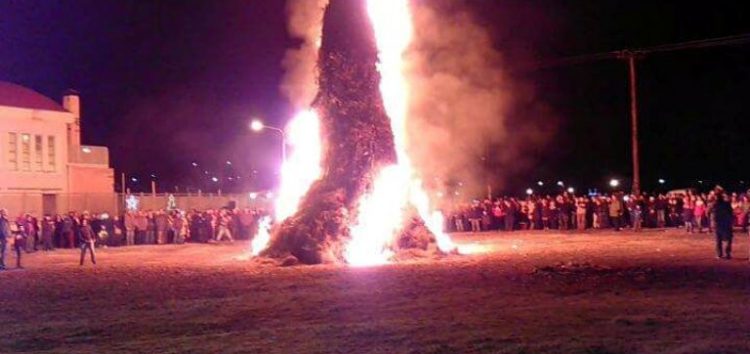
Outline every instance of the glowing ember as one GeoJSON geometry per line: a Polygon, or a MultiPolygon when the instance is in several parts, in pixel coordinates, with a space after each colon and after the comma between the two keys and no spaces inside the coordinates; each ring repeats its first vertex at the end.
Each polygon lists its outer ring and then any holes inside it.
{"type": "Polygon", "coordinates": [[[271,218],[265,215],[259,222],[259,226],[258,231],[254,237],[251,242],[251,255],[254,257],[258,255],[262,251],[266,248],[270,239],[270,232],[271,218]]]}
{"type": "Polygon", "coordinates": [[[351,265],[373,265],[386,263],[392,254],[390,247],[395,235],[402,227],[404,209],[409,202],[415,207],[428,228],[435,236],[439,249],[445,252],[453,252],[456,248],[448,235],[443,232],[443,215],[436,211],[431,211],[429,200],[413,170],[406,151],[406,124],[409,95],[408,84],[403,74],[405,65],[403,57],[412,37],[413,29],[407,0],[368,0],[367,4],[377,43],[379,58],[378,69],[381,75],[380,89],[386,111],[389,117],[393,133],[398,163],[383,169],[375,180],[372,192],[368,195],[363,196],[360,202],[357,224],[351,228],[352,239],[346,247],[345,258],[351,265]]]}
{"type": "Polygon", "coordinates": [[[299,113],[288,125],[286,131],[286,139],[292,150],[291,155],[283,163],[281,171],[281,184],[275,206],[275,219],[280,222],[296,212],[301,199],[308,190],[311,184],[319,178],[321,173],[321,146],[319,117],[314,110],[307,110],[299,113]]]}

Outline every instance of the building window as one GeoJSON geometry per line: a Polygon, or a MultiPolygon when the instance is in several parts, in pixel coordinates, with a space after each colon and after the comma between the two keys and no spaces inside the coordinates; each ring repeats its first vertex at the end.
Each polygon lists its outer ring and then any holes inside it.
{"type": "Polygon", "coordinates": [[[56,154],[55,137],[53,136],[48,136],[47,139],[47,145],[48,145],[47,149],[48,167],[48,171],[53,172],[57,171],[56,170],[56,154]]]}
{"type": "Polygon", "coordinates": [[[21,167],[22,171],[31,171],[31,138],[30,134],[25,134],[21,134],[21,167]]]}
{"type": "Polygon", "coordinates": [[[17,133],[10,132],[8,136],[8,157],[9,169],[12,171],[18,171],[18,149],[17,145],[18,141],[17,133]]]}
{"type": "Polygon", "coordinates": [[[43,162],[43,137],[40,135],[35,135],[34,146],[35,171],[42,172],[44,167],[43,162]]]}

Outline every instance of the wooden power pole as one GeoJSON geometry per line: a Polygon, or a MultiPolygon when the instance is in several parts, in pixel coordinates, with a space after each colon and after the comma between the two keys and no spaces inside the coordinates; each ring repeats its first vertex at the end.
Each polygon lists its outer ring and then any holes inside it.
{"type": "Polygon", "coordinates": [[[620,52],[620,57],[627,60],[629,69],[630,103],[631,127],[631,144],[632,166],[632,193],[639,196],[641,187],[640,178],[639,142],[638,137],[638,117],[637,94],[637,84],[636,61],[638,54],[637,52],[629,51],[625,50],[625,51],[620,52]]]}

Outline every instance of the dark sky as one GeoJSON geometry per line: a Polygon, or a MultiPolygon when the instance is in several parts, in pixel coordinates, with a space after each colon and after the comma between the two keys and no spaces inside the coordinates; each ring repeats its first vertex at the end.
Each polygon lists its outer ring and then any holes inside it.
{"type": "MultiPolygon", "coordinates": [[[[84,143],[109,145],[115,170],[146,179],[153,172],[162,188],[176,185],[206,188],[207,176],[242,176],[241,182],[222,181],[224,190],[266,186],[275,179],[271,172],[279,159],[278,137],[272,134],[253,135],[246,127],[250,117],[260,117],[279,126],[293,113],[277,87],[282,74],[280,64],[285,48],[294,45],[285,32],[284,1],[184,0],[0,0],[0,80],[12,81],[56,98],[68,87],[82,92],[84,143]]],[[[748,177],[750,135],[750,45],[655,54],[638,62],[644,184],[653,187],[657,178],[665,178],[674,187],[695,183],[700,179],[736,184],[748,177]]],[[[501,1],[464,1],[493,35],[497,49],[504,53],[509,69],[537,60],[745,33],[750,32],[750,13],[735,2],[530,0],[501,1]]],[[[630,171],[627,72],[624,62],[602,61],[521,73],[515,78],[535,87],[537,99],[550,107],[556,118],[554,141],[534,154],[536,168],[510,177],[509,192],[524,188],[527,181],[564,179],[578,185],[596,186],[611,176],[627,177],[630,171]]],[[[502,166],[505,176],[513,166],[502,166]]]]}

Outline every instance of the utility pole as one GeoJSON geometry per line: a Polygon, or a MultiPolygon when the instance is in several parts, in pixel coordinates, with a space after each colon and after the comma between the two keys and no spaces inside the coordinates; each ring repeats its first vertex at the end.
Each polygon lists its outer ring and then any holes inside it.
{"type": "Polygon", "coordinates": [[[637,52],[626,50],[622,50],[618,56],[622,59],[627,60],[629,69],[630,103],[631,127],[631,144],[632,166],[632,192],[635,196],[640,194],[640,170],[639,151],[638,128],[637,84],[636,59],[640,54],[637,52]]]}
{"type": "Polygon", "coordinates": [[[640,166],[639,161],[638,126],[637,85],[636,60],[647,54],[654,54],[692,49],[702,49],[723,46],[736,46],[750,43],[750,33],[736,35],[660,45],[632,50],[622,50],[583,55],[539,62],[525,69],[535,70],[554,67],[573,65],[616,58],[627,60],[629,69],[631,128],[632,168],[633,175],[632,180],[632,191],[635,195],[640,193],[640,166]]]}

